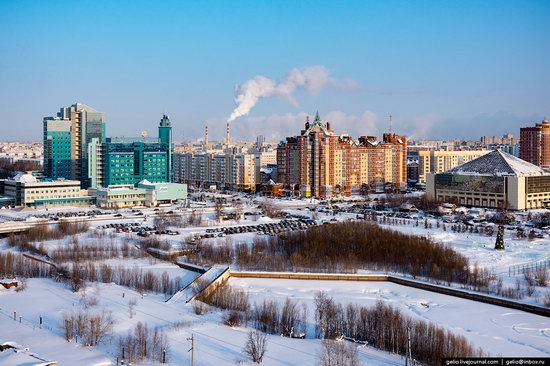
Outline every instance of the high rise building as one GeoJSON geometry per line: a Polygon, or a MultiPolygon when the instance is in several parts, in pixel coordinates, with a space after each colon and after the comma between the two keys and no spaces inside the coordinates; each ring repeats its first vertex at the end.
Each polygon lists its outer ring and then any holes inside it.
{"type": "Polygon", "coordinates": [[[406,137],[392,133],[385,133],[381,142],[372,136],[362,136],[356,141],[346,134],[338,135],[330,128],[330,122],[322,123],[318,113],[311,124],[307,118],[304,128],[299,136],[289,137],[285,141],[280,143],[277,150],[277,172],[279,182],[294,194],[309,196],[331,197],[335,194],[342,194],[346,195],[364,193],[371,191],[382,191],[390,189],[400,189],[406,187],[406,153],[407,141],[406,137]]]}
{"type": "Polygon", "coordinates": [[[235,149],[231,149],[224,152],[197,152],[179,153],[174,155],[174,171],[175,181],[181,183],[186,183],[194,187],[213,188],[223,190],[248,191],[260,190],[259,185],[261,181],[261,169],[265,168],[276,161],[276,152],[272,150],[248,152],[238,151],[235,149]]]}
{"type": "Polygon", "coordinates": [[[62,120],[58,117],[46,117],[43,122],[43,147],[44,151],[43,156],[44,160],[43,164],[43,168],[45,175],[54,180],[60,178],[71,179],[72,156],[71,127],[71,122],[67,120],[62,120]]]}
{"type": "Polygon", "coordinates": [[[550,169],[550,121],[545,117],[541,123],[537,123],[534,127],[525,127],[520,129],[520,158],[544,169],[550,169]]]}
{"type": "Polygon", "coordinates": [[[172,129],[170,120],[167,115],[163,115],[158,128],[158,138],[143,137],[133,138],[108,138],[105,144],[95,152],[98,156],[97,161],[102,163],[97,170],[99,176],[103,176],[102,186],[137,184],[142,180],[146,180],[152,183],[173,182],[173,154],[172,129]]]}
{"type": "Polygon", "coordinates": [[[169,182],[169,173],[168,162],[170,161],[168,147],[158,138],[154,138],[140,137],[138,138],[108,138],[103,148],[104,168],[105,173],[103,186],[136,184],[145,179],[153,183],[162,182],[169,182]]]}
{"type": "Polygon", "coordinates": [[[56,117],[45,117],[43,122],[44,126],[44,167],[46,175],[53,179],[62,178],[80,181],[83,188],[90,187],[92,179],[89,175],[90,171],[88,166],[89,156],[89,145],[94,138],[100,143],[105,142],[105,114],[94,109],[84,104],[77,103],[67,107],[62,107],[56,117]],[[67,150],[69,146],[68,136],[70,140],[70,171],[66,170],[67,150]]]}

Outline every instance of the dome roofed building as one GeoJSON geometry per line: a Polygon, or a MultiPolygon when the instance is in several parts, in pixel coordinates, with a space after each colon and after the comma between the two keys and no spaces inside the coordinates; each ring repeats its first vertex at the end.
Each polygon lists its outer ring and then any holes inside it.
{"type": "Polygon", "coordinates": [[[442,173],[429,173],[427,181],[427,192],[428,196],[441,202],[453,202],[467,206],[471,206],[519,210],[550,207],[550,174],[538,166],[499,150],[495,150],[482,156],[442,173]]]}

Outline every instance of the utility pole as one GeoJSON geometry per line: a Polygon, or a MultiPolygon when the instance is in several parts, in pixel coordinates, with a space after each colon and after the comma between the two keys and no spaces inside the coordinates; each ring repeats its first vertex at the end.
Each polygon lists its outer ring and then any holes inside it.
{"type": "Polygon", "coordinates": [[[195,351],[194,342],[194,335],[192,334],[191,338],[188,338],[186,339],[191,341],[191,347],[188,352],[191,352],[191,366],[193,366],[195,365],[194,360],[194,349],[195,351]]]}

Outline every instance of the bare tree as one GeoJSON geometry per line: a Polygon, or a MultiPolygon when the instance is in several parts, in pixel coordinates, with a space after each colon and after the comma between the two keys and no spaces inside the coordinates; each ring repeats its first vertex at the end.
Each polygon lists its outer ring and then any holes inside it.
{"type": "Polygon", "coordinates": [[[222,199],[217,199],[215,203],[215,216],[217,221],[221,223],[223,211],[223,204],[221,200],[222,199]]]}
{"type": "Polygon", "coordinates": [[[285,336],[292,337],[295,331],[297,331],[296,327],[297,327],[299,315],[298,304],[287,297],[283,306],[281,313],[280,324],[280,329],[281,333],[285,336]]]}
{"type": "Polygon", "coordinates": [[[135,298],[131,298],[133,299],[129,299],[128,304],[128,310],[130,319],[132,319],[135,314],[136,314],[135,307],[137,304],[137,299],[135,298]]]}
{"type": "Polygon", "coordinates": [[[243,205],[241,201],[237,201],[234,206],[234,209],[235,219],[237,223],[242,219],[243,213],[243,205]]]}
{"type": "Polygon", "coordinates": [[[111,333],[114,322],[111,311],[103,310],[99,313],[91,314],[82,310],[76,313],[63,314],[61,325],[66,340],[69,341],[78,336],[86,345],[92,346],[96,346],[100,343],[111,333]]]}
{"type": "Polygon", "coordinates": [[[359,366],[358,353],[356,347],[348,343],[347,344],[343,341],[337,341],[325,339],[322,343],[322,348],[318,356],[318,365],[323,366],[359,366]]]}
{"type": "Polygon", "coordinates": [[[283,217],[283,211],[279,210],[275,205],[270,202],[265,201],[267,202],[262,203],[261,207],[265,214],[269,217],[274,218],[278,218],[283,217]]]}
{"type": "Polygon", "coordinates": [[[252,362],[261,363],[266,352],[267,348],[267,336],[266,334],[256,330],[249,332],[246,344],[243,351],[252,358],[252,362]]]}
{"type": "Polygon", "coordinates": [[[74,292],[78,292],[80,289],[83,283],[83,272],[79,262],[76,259],[72,264],[72,266],[70,278],[70,282],[71,288],[74,292]]]}

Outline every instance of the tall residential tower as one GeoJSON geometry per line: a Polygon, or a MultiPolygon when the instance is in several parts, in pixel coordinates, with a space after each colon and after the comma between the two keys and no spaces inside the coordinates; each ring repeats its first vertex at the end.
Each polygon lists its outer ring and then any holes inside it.
{"type": "Polygon", "coordinates": [[[89,145],[94,140],[98,143],[103,143],[105,139],[105,114],[94,109],[84,104],[77,103],[67,107],[62,107],[56,117],[45,117],[43,122],[44,126],[44,169],[47,176],[54,179],[62,178],[81,181],[82,188],[88,188],[97,173],[93,169],[89,169],[89,145]],[[70,159],[70,168],[67,167],[67,159],[70,159]]]}
{"type": "Polygon", "coordinates": [[[533,127],[525,127],[520,129],[520,158],[544,169],[550,169],[550,122],[546,117],[540,123],[538,123],[533,127]]]}

